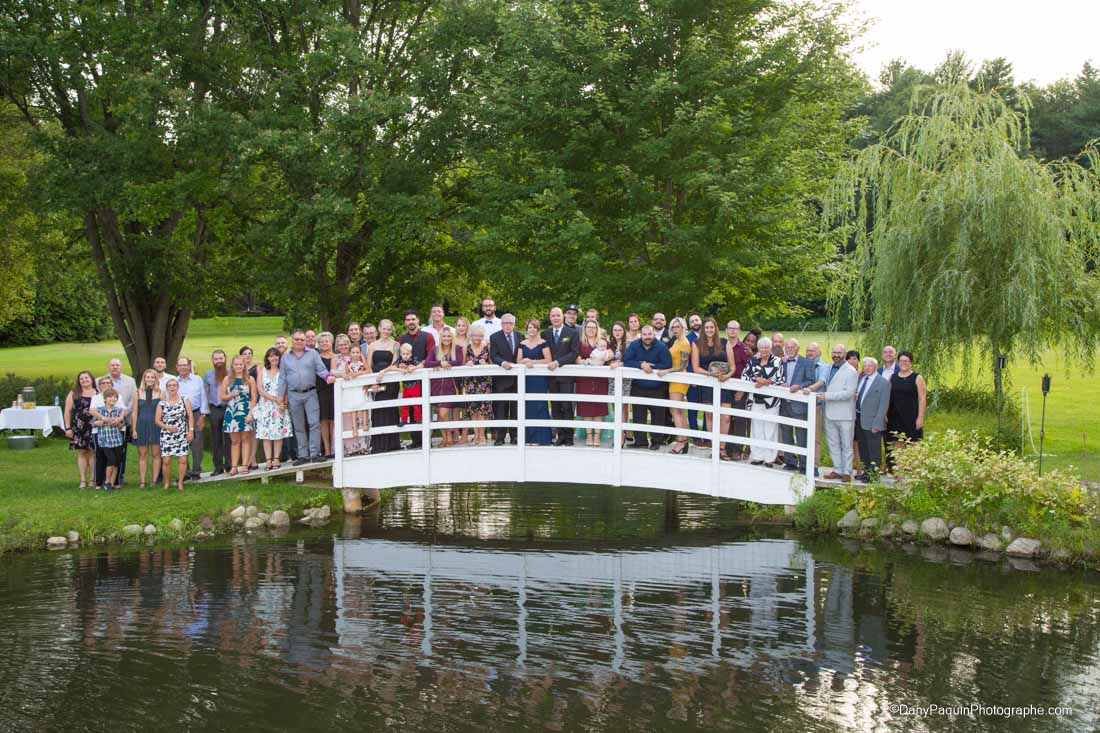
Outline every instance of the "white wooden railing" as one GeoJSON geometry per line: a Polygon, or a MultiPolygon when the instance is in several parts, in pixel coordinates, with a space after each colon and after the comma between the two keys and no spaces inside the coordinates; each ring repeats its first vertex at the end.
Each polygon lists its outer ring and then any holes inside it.
{"type": "Polygon", "coordinates": [[[581,453],[591,457],[590,471],[566,470],[585,482],[674,488],[678,470],[692,466],[683,483],[705,481],[707,488],[683,487],[718,496],[742,496],[767,503],[795,504],[797,498],[813,491],[815,476],[816,398],[779,387],[758,388],[748,381],[732,378],[723,383],[708,375],[679,372],[661,377],[637,369],[596,366],[526,367],[516,364],[509,371],[497,366],[464,366],[447,369],[423,369],[407,374],[392,372],[382,375],[381,383],[421,381],[421,396],[376,401],[364,388],[379,383],[375,373],[335,383],[335,461],[333,475],[335,488],[377,488],[434,483],[457,483],[469,474],[466,464],[494,461],[470,446],[443,449],[431,444],[432,431],[449,429],[504,428],[517,430],[516,444],[479,449],[508,455],[509,470],[486,470],[481,480],[532,480],[532,451],[540,453],[539,464],[556,468],[544,481],[561,481],[562,465],[581,453]],[[614,382],[614,395],[536,393],[547,401],[607,403],[612,420],[601,422],[526,418],[526,375],[581,377],[604,377],[614,382]],[[360,437],[421,431],[420,449],[345,457],[343,442],[357,435],[344,427],[343,414],[418,405],[423,416],[420,424],[375,427],[358,433],[360,437]],[[623,433],[629,431],[709,440],[709,477],[699,473],[699,450],[689,457],[659,452],[623,450],[623,433]],[[533,450],[523,438],[526,427],[611,430],[614,436],[609,447],[557,447],[533,450]],[[715,416],[709,431],[621,421],[623,406],[644,405],[699,412],[715,416]],[[804,477],[791,472],[720,460],[725,444],[763,447],[807,457],[804,477]],[[806,429],[806,447],[721,433],[721,417],[725,415],[806,429]],[[622,394],[625,379],[639,379],[711,387],[713,399],[707,404],[622,394]],[[453,420],[442,422],[432,415],[433,404],[508,401],[516,402],[516,420],[453,420]],[[808,405],[804,419],[721,406],[721,390],[778,397],[808,405]],[[462,379],[475,376],[516,377],[516,391],[505,393],[431,396],[432,379],[462,379]],[[744,481],[760,481],[770,486],[787,485],[790,491],[727,490],[735,473],[744,481]],[[443,454],[452,454],[442,463],[459,477],[447,480],[447,473],[432,470],[443,454]],[[570,457],[546,458],[546,452],[571,451],[570,457]],[[631,463],[645,463],[644,471],[654,471],[664,476],[639,473],[631,463]],[[761,473],[772,474],[766,481],[761,473]]]}

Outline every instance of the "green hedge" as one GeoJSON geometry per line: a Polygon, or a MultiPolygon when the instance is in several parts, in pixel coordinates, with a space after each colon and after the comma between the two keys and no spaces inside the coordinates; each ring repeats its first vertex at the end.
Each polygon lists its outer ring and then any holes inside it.
{"type": "Polygon", "coordinates": [[[47,377],[29,378],[9,373],[0,378],[0,407],[9,407],[25,386],[35,386],[37,402],[42,405],[53,404],[56,395],[59,402],[63,406],[68,393],[72,388],[76,375],[67,378],[55,377],[47,377]]]}

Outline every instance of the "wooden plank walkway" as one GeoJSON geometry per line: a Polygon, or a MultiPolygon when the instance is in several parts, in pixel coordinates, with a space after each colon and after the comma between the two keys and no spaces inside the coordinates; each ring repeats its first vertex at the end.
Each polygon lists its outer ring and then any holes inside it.
{"type": "Polygon", "coordinates": [[[251,471],[247,474],[240,474],[231,476],[225,472],[217,476],[212,476],[209,472],[201,474],[201,478],[190,483],[196,484],[213,483],[225,481],[240,481],[259,480],[263,483],[267,483],[267,479],[278,476],[295,475],[296,483],[304,483],[305,472],[323,469],[331,469],[334,463],[333,459],[314,463],[310,463],[299,466],[295,466],[290,462],[283,463],[278,469],[267,470],[262,467],[251,471]]]}

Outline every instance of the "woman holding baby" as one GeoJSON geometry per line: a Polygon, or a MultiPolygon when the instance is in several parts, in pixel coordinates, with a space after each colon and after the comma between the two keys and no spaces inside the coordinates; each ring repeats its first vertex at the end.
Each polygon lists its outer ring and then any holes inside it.
{"type": "MultiPolygon", "coordinates": [[[[600,337],[598,323],[594,320],[587,320],[584,325],[579,348],[579,358],[581,364],[600,366],[606,365],[613,360],[613,353],[609,350],[607,339],[600,337]]],[[[600,446],[600,429],[598,425],[608,413],[607,403],[585,402],[577,402],[576,415],[586,421],[593,423],[597,427],[586,427],[586,446],[600,446]]],[[[604,377],[576,377],[575,392],[579,395],[607,395],[609,380],[604,377]]]]}

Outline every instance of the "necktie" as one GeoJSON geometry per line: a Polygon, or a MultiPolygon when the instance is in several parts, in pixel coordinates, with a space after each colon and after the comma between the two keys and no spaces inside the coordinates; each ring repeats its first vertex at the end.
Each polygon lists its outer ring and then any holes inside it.
{"type": "Polygon", "coordinates": [[[560,336],[560,329],[555,329],[554,334],[554,340],[555,344],[558,343],[560,336]]]}
{"type": "Polygon", "coordinates": [[[516,352],[515,351],[515,348],[513,336],[510,333],[508,336],[509,347],[512,353],[516,352]]]}
{"type": "Polygon", "coordinates": [[[861,406],[867,384],[871,381],[866,376],[861,382],[857,398],[857,409],[862,407],[861,406]]]}

